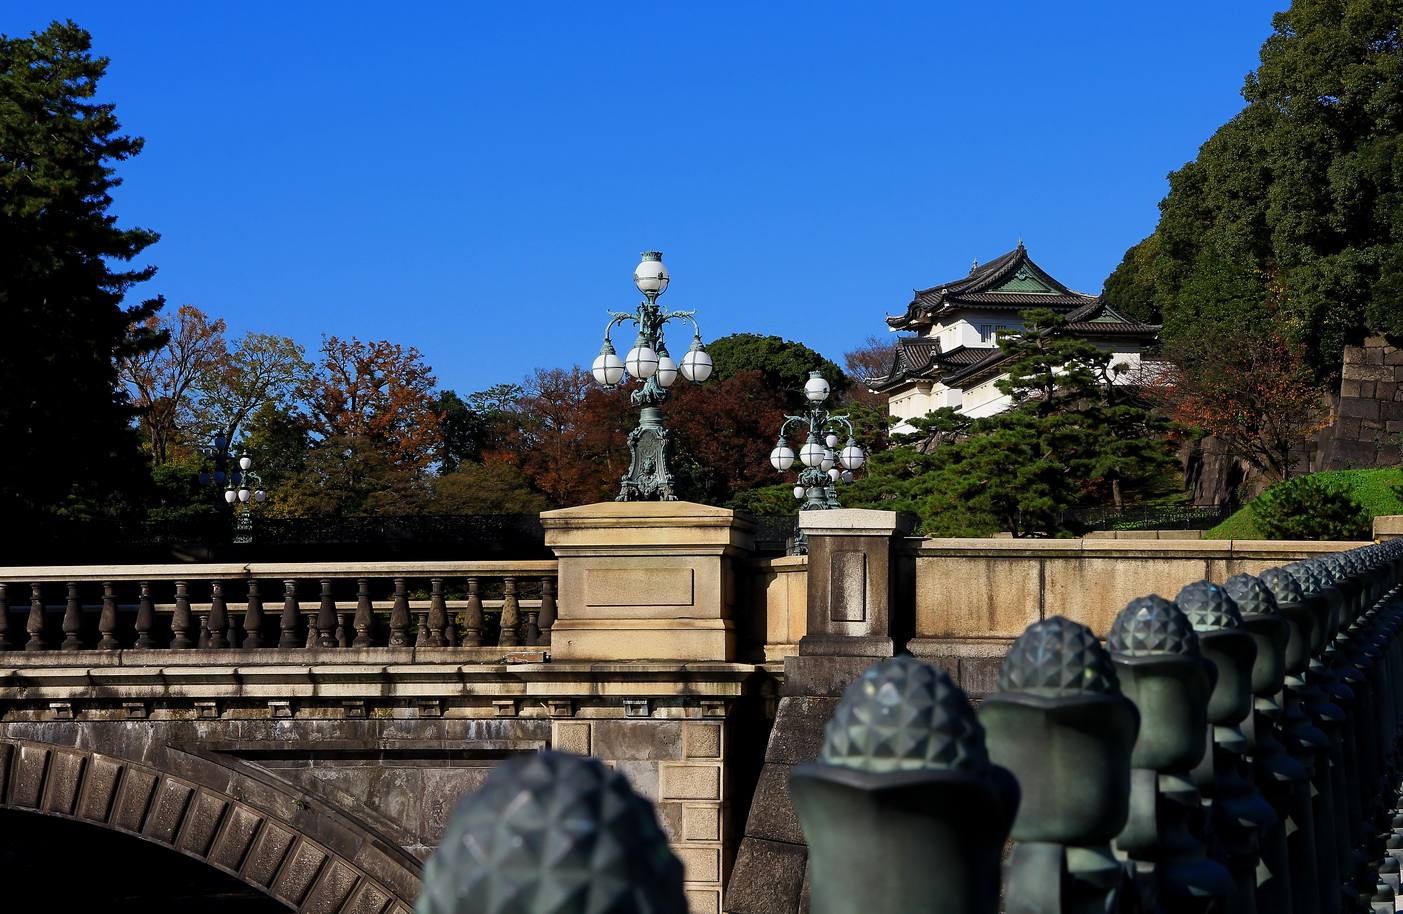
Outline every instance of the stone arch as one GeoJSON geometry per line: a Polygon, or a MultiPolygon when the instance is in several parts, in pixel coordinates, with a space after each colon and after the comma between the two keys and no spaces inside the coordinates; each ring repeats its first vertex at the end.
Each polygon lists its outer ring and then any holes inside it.
{"type": "Polygon", "coordinates": [[[0,738],[0,807],[61,817],[106,827],[163,845],[213,866],[302,912],[321,914],[409,914],[420,885],[420,864],[409,855],[378,840],[347,817],[264,782],[252,786],[231,770],[227,779],[178,776],[146,765],[86,749],[0,738]]]}

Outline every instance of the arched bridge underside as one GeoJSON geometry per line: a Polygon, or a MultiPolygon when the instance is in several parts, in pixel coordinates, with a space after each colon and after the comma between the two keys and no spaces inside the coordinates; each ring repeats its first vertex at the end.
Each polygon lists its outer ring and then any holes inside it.
{"type": "Polygon", "coordinates": [[[420,862],[347,816],[272,779],[192,752],[181,752],[180,775],[86,748],[0,737],[0,807],[62,817],[103,826],[167,846],[228,873],[301,912],[324,914],[408,914],[419,888],[420,862]]]}

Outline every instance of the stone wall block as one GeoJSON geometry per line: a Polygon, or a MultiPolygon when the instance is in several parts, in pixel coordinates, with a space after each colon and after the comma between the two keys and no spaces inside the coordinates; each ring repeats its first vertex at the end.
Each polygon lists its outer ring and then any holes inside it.
{"type": "Polygon", "coordinates": [[[93,756],[86,776],[78,811],[80,817],[96,822],[106,822],[112,809],[122,768],[120,764],[113,760],[102,756],[93,756]]]}
{"type": "Polygon", "coordinates": [[[688,905],[689,914],[719,914],[721,907],[721,891],[718,889],[687,887],[685,893],[688,905]]]}
{"type": "Polygon", "coordinates": [[[1339,408],[1339,415],[1346,418],[1373,419],[1379,419],[1379,405],[1378,401],[1355,398],[1348,398],[1341,401],[1339,408]]]}
{"type": "Polygon", "coordinates": [[[379,914],[384,910],[386,903],[390,900],[390,896],[379,887],[367,881],[363,881],[355,890],[350,900],[342,909],[341,914],[379,914]]]}
{"type": "Polygon", "coordinates": [[[683,759],[721,759],[723,755],[723,730],[721,724],[697,723],[688,722],[683,725],[683,759]]]}
{"type": "Polygon", "coordinates": [[[134,833],[139,833],[145,820],[147,809],[159,779],[151,773],[128,768],[124,772],[119,789],[117,801],[110,821],[115,827],[134,833]]]}
{"type": "Polygon", "coordinates": [[[66,751],[59,751],[54,754],[49,775],[44,806],[45,810],[67,816],[73,814],[86,765],[86,754],[66,751]]]}
{"type": "Polygon", "coordinates": [[[293,843],[292,833],[270,822],[265,822],[241,870],[241,874],[245,880],[260,886],[268,887],[271,883],[293,843]]]}
{"type": "Polygon", "coordinates": [[[683,804],[681,811],[681,823],[680,836],[683,841],[719,842],[722,838],[721,831],[722,818],[720,808],[714,805],[694,804],[683,804]]]}
{"type": "Polygon", "coordinates": [[[592,752],[592,724],[588,722],[576,722],[552,721],[551,747],[556,750],[588,757],[592,752]]]}
{"type": "Polygon", "coordinates": [[[717,883],[721,881],[721,848],[717,846],[702,846],[686,843],[672,845],[672,850],[683,864],[686,882],[717,883]]]}
{"type": "Polygon", "coordinates": [[[764,766],[757,785],[746,830],[748,838],[752,837],[795,844],[806,844],[801,824],[793,808],[789,792],[789,777],[795,765],[769,763],[764,766]]]}
{"type": "Polygon", "coordinates": [[[163,780],[157,790],[153,807],[142,832],[150,839],[172,845],[194,791],[189,785],[168,778],[163,780]]]}
{"type": "Polygon", "coordinates": [[[229,805],[223,798],[201,791],[192,805],[176,845],[181,850],[193,856],[202,857],[206,856],[229,805]]]}
{"type": "Polygon", "coordinates": [[[243,806],[236,805],[227,816],[209,854],[209,861],[233,872],[239,872],[242,864],[262,820],[259,816],[243,806]]]}
{"type": "Polygon", "coordinates": [[[679,800],[721,800],[722,766],[694,763],[664,763],[660,766],[660,798],[679,800]]]}
{"type": "Polygon", "coordinates": [[[600,759],[626,760],[676,761],[682,758],[682,722],[651,719],[632,720],[604,719],[592,721],[591,753],[600,759]]]}
{"type": "Polygon", "coordinates": [[[1354,398],[1360,396],[1360,382],[1357,378],[1347,377],[1341,381],[1340,396],[1346,398],[1354,398]]]}
{"type": "Polygon", "coordinates": [[[744,841],[739,851],[734,866],[734,874],[725,901],[725,910],[731,914],[799,914],[801,893],[804,887],[807,856],[807,846],[756,839],[744,841]]]}
{"type": "Polygon", "coordinates": [[[338,914],[343,903],[356,886],[359,877],[355,872],[339,861],[333,860],[323,871],[298,914],[338,914]]]}
{"type": "Polygon", "coordinates": [[[45,778],[51,753],[48,749],[26,745],[20,747],[15,762],[15,769],[11,777],[9,801],[11,805],[37,809],[41,801],[45,778]]]}
{"type": "Polygon", "coordinates": [[[307,841],[300,841],[294,851],[279,872],[271,888],[272,895],[295,905],[300,905],[328,858],[327,854],[307,841]]]}

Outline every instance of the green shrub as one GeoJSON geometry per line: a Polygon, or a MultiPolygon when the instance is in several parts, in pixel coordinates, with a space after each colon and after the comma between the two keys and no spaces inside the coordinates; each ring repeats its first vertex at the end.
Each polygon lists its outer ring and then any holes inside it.
{"type": "Polygon", "coordinates": [[[1285,481],[1272,487],[1250,504],[1257,530],[1267,539],[1304,540],[1368,540],[1372,534],[1372,516],[1355,496],[1350,486],[1342,480],[1314,475],[1308,475],[1285,481]]]}

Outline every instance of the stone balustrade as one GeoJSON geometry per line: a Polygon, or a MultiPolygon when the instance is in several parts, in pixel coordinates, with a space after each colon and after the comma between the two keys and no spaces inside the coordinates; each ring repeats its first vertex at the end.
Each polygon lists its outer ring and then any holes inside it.
{"type": "Polygon", "coordinates": [[[515,562],[290,564],[0,568],[0,651],[243,650],[261,649],[472,648],[542,648],[549,645],[556,616],[556,561],[515,562]]]}

